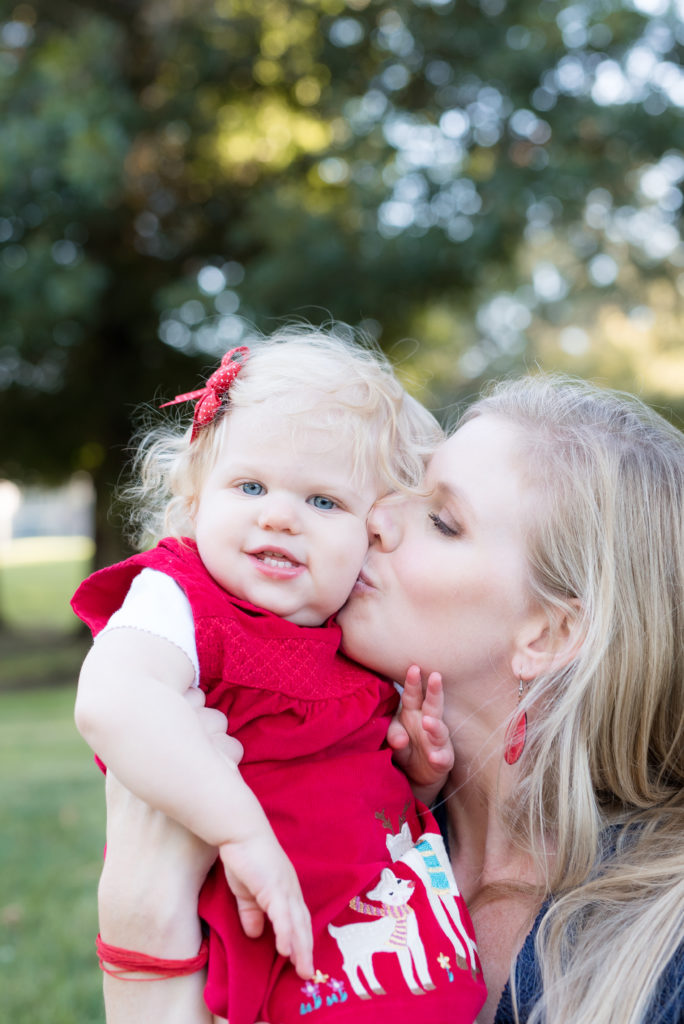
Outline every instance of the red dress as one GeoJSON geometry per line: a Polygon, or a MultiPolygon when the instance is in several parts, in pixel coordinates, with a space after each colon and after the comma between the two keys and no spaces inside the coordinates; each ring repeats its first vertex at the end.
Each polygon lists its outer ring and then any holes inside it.
{"type": "Polygon", "coordinates": [[[192,541],[163,540],[156,548],[94,574],[80,586],[71,604],[96,635],[123,601],[135,575],[147,566],[168,574],[183,588],[193,611],[202,688],[208,705],[228,715],[230,731],[244,746],[241,774],[258,798],[278,838],[296,869],[313,922],[315,975],[310,982],[301,981],[288,961],[276,954],[270,925],[258,940],[245,937],[219,861],[213,867],[201,891],[199,909],[211,933],[206,1000],[211,1010],[234,1024],[254,1024],[255,1020],[291,1024],[312,1013],[312,1024],[377,1024],[383,1015],[394,1024],[472,1024],[485,999],[485,991],[468,913],[456,886],[437,824],[424,806],[415,800],[405,776],[394,767],[384,739],[398,700],[393,684],[350,661],[339,652],[340,629],[332,620],[320,628],[298,626],[230,595],[209,576],[192,541]]]}

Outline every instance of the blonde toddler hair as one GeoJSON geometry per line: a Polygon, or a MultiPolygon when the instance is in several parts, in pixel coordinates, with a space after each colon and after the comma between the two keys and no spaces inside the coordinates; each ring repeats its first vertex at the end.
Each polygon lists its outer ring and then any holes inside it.
{"type": "Polygon", "coordinates": [[[165,536],[193,536],[193,511],[204,479],[216,459],[223,434],[222,423],[231,410],[258,406],[283,412],[283,428],[296,438],[298,427],[319,428],[331,447],[331,456],[340,445],[350,445],[359,485],[371,478],[378,482],[378,494],[420,486],[426,460],[444,435],[434,417],[401,387],[386,356],[375,346],[338,325],[324,331],[295,325],[282,328],[267,338],[256,334],[245,342],[250,351],[214,421],[202,427],[191,443],[191,428],[186,423],[163,424],[143,433],[133,460],[132,481],[120,495],[130,507],[131,535],[138,547],[147,547],[165,536]]]}

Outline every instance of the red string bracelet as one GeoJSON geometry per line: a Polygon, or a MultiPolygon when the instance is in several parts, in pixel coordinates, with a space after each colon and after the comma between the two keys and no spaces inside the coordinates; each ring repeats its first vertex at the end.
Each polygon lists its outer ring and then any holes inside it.
{"type": "Polygon", "coordinates": [[[200,970],[206,965],[208,958],[208,939],[204,937],[198,953],[195,957],[184,959],[166,959],[110,945],[104,942],[99,934],[96,939],[96,947],[100,967],[103,972],[123,980],[140,981],[148,981],[161,980],[193,974],[200,970]],[[151,977],[128,977],[129,973],[142,972],[150,973],[151,977]]]}

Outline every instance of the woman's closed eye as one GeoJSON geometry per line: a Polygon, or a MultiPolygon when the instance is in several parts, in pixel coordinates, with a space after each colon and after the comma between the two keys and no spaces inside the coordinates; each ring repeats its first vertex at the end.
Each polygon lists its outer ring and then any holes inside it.
{"type": "Polygon", "coordinates": [[[430,520],[438,531],[445,536],[459,536],[461,532],[460,528],[456,525],[452,526],[445,522],[438,513],[430,512],[428,516],[430,520]]]}

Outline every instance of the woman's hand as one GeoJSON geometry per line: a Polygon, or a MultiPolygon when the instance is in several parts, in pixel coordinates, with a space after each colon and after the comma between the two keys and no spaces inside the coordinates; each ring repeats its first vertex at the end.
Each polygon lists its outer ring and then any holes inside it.
{"type": "Polygon", "coordinates": [[[219,752],[232,763],[236,765],[241,761],[244,751],[241,743],[236,739],[228,734],[228,718],[218,710],[205,707],[205,694],[197,687],[192,687],[185,693],[184,698],[188,704],[195,709],[199,722],[215,748],[219,752]]]}
{"type": "Polygon", "coordinates": [[[429,674],[424,690],[419,666],[412,665],[407,672],[400,708],[390,724],[387,737],[388,744],[394,752],[393,760],[406,774],[417,796],[427,804],[432,802],[442,787],[454,763],[454,752],[449,733],[443,720],[444,698],[441,675],[436,672],[429,674]]]}

